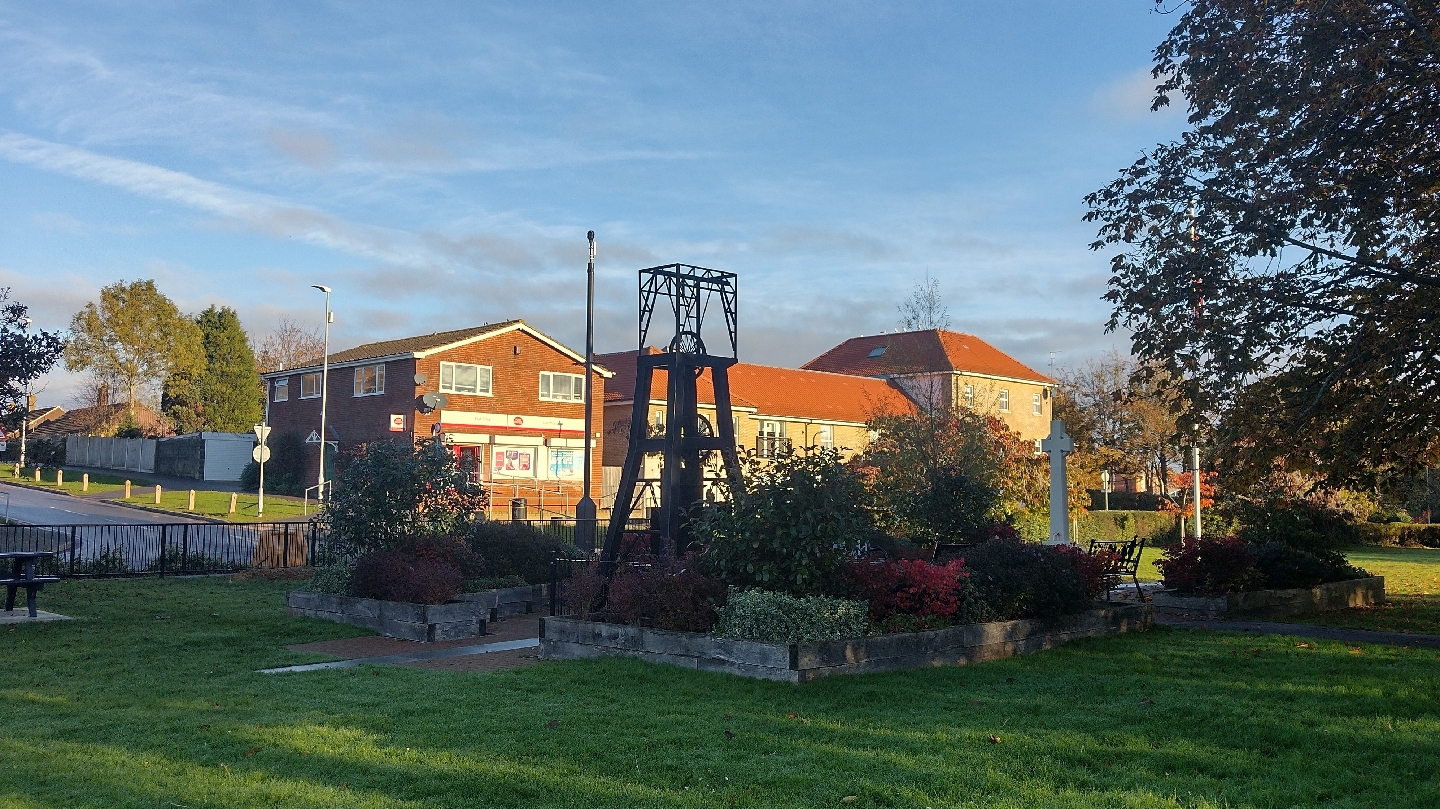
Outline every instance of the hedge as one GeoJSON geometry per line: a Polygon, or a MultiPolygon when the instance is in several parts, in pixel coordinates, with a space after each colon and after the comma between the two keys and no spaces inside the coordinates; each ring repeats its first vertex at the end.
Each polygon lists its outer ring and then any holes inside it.
{"type": "Polygon", "coordinates": [[[1387,546],[1440,548],[1440,525],[1432,524],[1388,523],[1390,524],[1367,523],[1357,525],[1361,540],[1367,544],[1387,546]]]}

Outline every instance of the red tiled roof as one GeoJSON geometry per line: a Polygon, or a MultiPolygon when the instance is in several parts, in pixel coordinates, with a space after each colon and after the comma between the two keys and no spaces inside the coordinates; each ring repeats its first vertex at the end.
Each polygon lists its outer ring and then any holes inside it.
{"type": "MultiPolygon", "coordinates": [[[[124,420],[128,412],[128,405],[122,402],[99,406],[85,407],[63,412],[59,417],[47,420],[33,427],[30,432],[31,437],[48,437],[70,435],[90,435],[107,433],[124,420]]],[[[167,436],[173,433],[165,419],[144,405],[136,404],[135,409],[135,420],[137,425],[146,436],[167,436]]]]}
{"type": "MultiPolygon", "coordinates": [[[[754,407],[759,414],[863,423],[877,412],[909,412],[914,406],[895,385],[887,381],[859,376],[738,363],[728,370],[733,407],[754,407]]],[[[636,351],[599,355],[595,358],[616,372],[616,376],[607,386],[606,401],[630,401],[634,393],[636,351]]],[[[700,402],[713,404],[714,396],[708,372],[697,381],[697,392],[700,402]]],[[[662,371],[652,380],[651,399],[663,401],[666,397],[666,380],[662,371]]],[[[647,353],[659,353],[658,349],[648,348],[647,353]]]]}
{"type": "Polygon", "coordinates": [[[811,370],[870,377],[941,371],[958,371],[1053,384],[1055,380],[1028,367],[976,336],[945,330],[931,329],[851,338],[802,366],[811,370]]]}
{"type": "Polygon", "coordinates": [[[331,364],[335,363],[415,353],[437,348],[492,332],[503,330],[519,322],[514,320],[481,326],[366,344],[331,354],[329,360],[331,364]]]}

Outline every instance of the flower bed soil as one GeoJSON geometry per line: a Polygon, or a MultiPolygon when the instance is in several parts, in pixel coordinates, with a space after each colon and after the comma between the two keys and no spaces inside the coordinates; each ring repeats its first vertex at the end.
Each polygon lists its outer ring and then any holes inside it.
{"type": "Polygon", "coordinates": [[[1164,612],[1210,618],[1279,618],[1302,614],[1370,606],[1385,602],[1384,577],[1371,577],[1319,585],[1313,588],[1250,591],[1213,596],[1176,594],[1173,590],[1154,593],[1153,602],[1156,609],[1164,612]]]}
{"type": "Polygon", "coordinates": [[[719,671],[747,677],[801,683],[830,676],[981,662],[1048,649],[1075,639],[1146,630],[1154,622],[1151,605],[1106,606],[1051,622],[1024,620],[965,625],[914,633],[903,633],[817,643],[769,643],[556,617],[542,618],[540,631],[542,659],[562,660],[617,655],[707,671],[719,671]]]}

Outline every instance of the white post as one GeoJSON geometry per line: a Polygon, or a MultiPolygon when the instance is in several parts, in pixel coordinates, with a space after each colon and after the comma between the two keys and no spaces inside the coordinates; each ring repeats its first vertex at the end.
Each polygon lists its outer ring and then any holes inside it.
{"type": "Polygon", "coordinates": [[[319,469],[317,477],[317,502],[323,503],[325,478],[324,471],[326,440],[326,412],[328,393],[328,336],[329,328],[333,318],[330,308],[330,300],[331,288],[320,285],[311,285],[315,288],[325,293],[325,314],[322,367],[320,436],[319,449],[319,469]]]}
{"type": "Polygon", "coordinates": [[[1048,453],[1050,462],[1050,506],[1049,521],[1050,537],[1046,544],[1066,544],[1070,542],[1069,530],[1066,455],[1074,450],[1073,440],[1067,435],[1062,419],[1053,419],[1050,435],[1041,441],[1041,449],[1048,453]]]}
{"type": "MultiPolygon", "coordinates": [[[[25,467],[26,456],[27,427],[30,416],[30,405],[29,382],[27,381],[24,392],[25,396],[22,411],[19,459],[19,463],[16,467],[16,477],[18,478],[20,468],[25,467]]],[[[30,317],[23,317],[21,321],[25,336],[25,342],[28,347],[28,331],[32,321],[30,317]]]]}
{"type": "Polygon", "coordinates": [[[1199,449],[1197,444],[1192,444],[1191,450],[1192,458],[1193,508],[1194,536],[1197,540],[1202,537],[1201,516],[1201,474],[1199,460],[1199,449]]]}

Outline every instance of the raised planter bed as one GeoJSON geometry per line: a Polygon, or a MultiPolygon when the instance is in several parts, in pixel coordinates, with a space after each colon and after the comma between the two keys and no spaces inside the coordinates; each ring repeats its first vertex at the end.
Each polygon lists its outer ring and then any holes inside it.
{"type": "Polygon", "coordinates": [[[549,584],[539,584],[489,590],[457,596],[458,600],[481,604],[482,614],[488,616],[490,621],[497,621],[502,618],[533,613],[549,607],[549,584]]]}
{"type": "Polygon", "coordinates": [[[700,670],[725,672],[742,676],[799,683],[839,674],[853,674],[981,662],[1047,649],[1075,639],[1144,630],[1153,624],[1152,606],[1136,604],[1095,609],[1051,623],[1032,620],[1009,621],[957,626],[933,631],[876,636],[820,643],[771,643],[723,638],[709,635],[553,617],[542,618],[540,634],[542,659],[562,660],[618,655],[700,670]]]}
{"type": "Polygon", "coordinates": [[[305,591],[292,591],[287,594],[287,615],[315,618],[364,627],[390,637],[423,642],[466,638],[484,635],[486,630],[486,612],[481,602],[466,600],[437,605],[427,605],[343,596],[305,591]]]}
{"type": "Polygon", "coordinates": [[[1371,606],[1385,601],[1384,577],[1371,577],[1319,585],[1313,588],[1251,591],[1213,596],[1181,595],[1171,591],[1159,591],[1152,596],[1155,609],[1168,613],[1192,615],[1205,618],[1276,618],[1308,613],[1371,606]]]}

